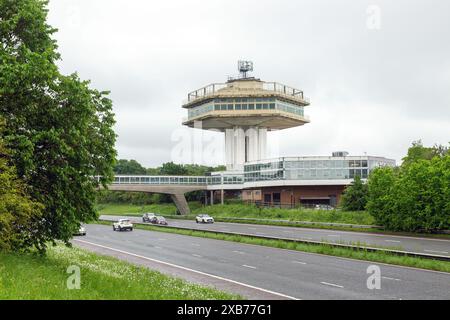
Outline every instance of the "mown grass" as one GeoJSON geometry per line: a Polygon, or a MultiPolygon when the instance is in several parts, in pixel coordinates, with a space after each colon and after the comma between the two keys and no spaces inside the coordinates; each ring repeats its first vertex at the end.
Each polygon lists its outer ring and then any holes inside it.
{"type": "MultiPolygon", "coordinates": [[[[283,219],[293,221],[326,222],[352,224],[373,225],[375,221],[373,217],[367,212],[352,212],[337,210],[290,209],[270,208],[259,208],[255,205],[239,204],[230,204],[207,206],[203,206],[196,202],[189,203],[193,215],[201,213],[205,213],[218,218],[245,218],[268,219],[283,219]]],[[[177,213],[174,204],[135,205],[123,204],[99,204],[98,209],[100,214],[141,214],[145,212],[152,212],[169,215],[177,213]]]]}
{"type": "Polygon", "coordinates": [[[47,256],[41,256],[34,254],[0,253],[0,300],[11,299],[20,299],[35,300],[60,299],[64,300],[75,299],[140,299],[238,299],[238,296],[221,292],[217,290],[188,283],[183,280],[167,276],[155,271],[133,265],[114,258],[95,254],[78,248],[69,248],[62,245],[49,248],[47,256]],[[81,289],[68,290],[66,283],[69,275],[66,269],[71,265],[79,266],[81,271],[81,289]]]}
{"type": "MultiPolygon", "coordinates": [[[[236,242],[285,249],[300,251],[304,252],[321,254],[339,257],[397,265],[439,271],[446,272],[450,272],[450,262],[398,255],[382,252],[370,252],[364,249],[356,250],[345,248],[339,248],[324,244],[313,244],[297,243],[281,240],[269,240],[257,238],[249,236],[227,235],[204,231],[194,231],[172,228],[168,228],[149,225],[137,225],[136,223],[135,228],[146,230],[178,234],[206,238],[236,242]]],[[[98,221],[99,224],[111,225],[111,222],[103,221],[98,221]]]]}
{"type": "Polygon", "coordinates": [[[142,205],[121,204],[107,203],[97,204],[97,209],[99,214],[118,215],[122,215],[126,214],[131,215],[142,215],[142,213],[149,212],[159,213],[165,215],[172,215],[176,214],[176,209],[175,205],[171,204],[164,204],[142,205]]]}

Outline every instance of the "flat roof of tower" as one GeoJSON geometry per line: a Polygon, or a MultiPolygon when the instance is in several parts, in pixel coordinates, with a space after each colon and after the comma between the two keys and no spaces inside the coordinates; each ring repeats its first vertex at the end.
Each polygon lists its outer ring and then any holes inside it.
{"type": "Polygon", "coordinates": [[[188,93],[188,98],[183,103],[183,108],[190,108],[202,103],[210,99],[228,97],[248,97],[273,96],[281,98],[302,106],[308,106],[310,103],[309,99],[305,97],[303,91],[277,82],[266,82],[252,77],[250,78],[244,78],[230,79],[225,83],[213,83],[201,88],[188,93]]]}

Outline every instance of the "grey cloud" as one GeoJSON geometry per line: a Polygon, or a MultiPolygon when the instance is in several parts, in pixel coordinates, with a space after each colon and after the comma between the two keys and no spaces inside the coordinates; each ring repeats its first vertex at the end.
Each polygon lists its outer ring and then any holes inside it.
{"type": "Polygon", "coordinates": [[[450,97],[448,93],[450,82],[450,2],[443,0],[391,1],[387,0],[361,1],[348,0],[216,1],[121,1],[95,0],[90,1],[56,0],[50,2],[50,23],[60,29],[56,36],[63,59],[59,64],[64,73],[78,71],[82,79],[91,79],[96,88],[110,90],[117,116],[117,125],[119,157],[136,159],[149,166],[168,161],[174,145],[170,136],[180,125],[187,112],[180,107],[188,92],[213,82],[224,82],[229,75],[236,74],[236,61],[244,57],[255,62],[255,76],[267,81],[278,81],[304,90],[313,103],[307,110],[312,123],[280,133],[280,155],[298,155],[329,154],[336,149],[348,150],[354,154],[366,153],[401,159],[412,140],[421,138],[427,144],[439,143],[446,144],[450,136],[450,97]],[[367,15],[366,10],[369,5],[378,5],[381,11],[381,29],[369,30],[366,25],[367,15]]]}

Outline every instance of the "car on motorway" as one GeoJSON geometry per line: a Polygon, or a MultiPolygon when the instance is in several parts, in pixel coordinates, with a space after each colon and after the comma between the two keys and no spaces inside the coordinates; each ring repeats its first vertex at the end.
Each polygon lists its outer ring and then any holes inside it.
{"type": "Polygon", "coordinates": [[[168,225],[168,224],[165,218],[161,216],[155,216],[151,221],[151,223],[161,225],[168,225]]]}
{"type": "Polygon", "coordinates": [[[201,214],[196,216],[196,223],[214,223],[214,218],[206,214],[201,214]]]}
{"type": "Polygon", "coordinates": [[[333,206],[324,204],[319,204],[315,205],[314,209],[317,210],[333,210],[334,208],[333,206]]]}
{"type": "Polygon", "coordinates": [[[143,222],[151,222],[151,221],[156,215],[153,213],[144,213],[142,217],[143,222]]]}
{"type": "Polygon", "coordinates": [[[84,236],[86,235],[86,231],[85,227],[81,226],[80,226],[77,232],[74,233],[75,236],[84,236]]]}
{"type": "Polygon", "coordinates": [[[132,222],[128,219],[119,219],[117,222],[113,223],[113,231],[122,231],[127,230],[131,231],[133,230],[133,226],[132,222]]]}

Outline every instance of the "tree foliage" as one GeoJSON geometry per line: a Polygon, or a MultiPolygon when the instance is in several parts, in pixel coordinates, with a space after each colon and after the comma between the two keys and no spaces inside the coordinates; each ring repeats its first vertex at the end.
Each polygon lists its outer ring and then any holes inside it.
{"type": "Polygon", "coordinates": [[[139,163],[135,160],[131,160],[122,159],[118,160],[114,168],[114,172],[115,174],[136,175],[145,175],[147,172],[146,168],[145,168],[139,163]]]}
{"type": "MultiPolygon", "coordinates": [[[[43,207],[41,204],[33,201],[27,196],[25,186],[16,176],[15,168],[8,163],[10,159],[8,150],[5,147],[2,139],[0,137],[0,250],[17,250],[26,249],[29,245],[35,241],[35,232],[40,221],[43,207]]],[[[0,118],[0,132],[3,126],[3,122],[0,118]]]]}
{"type": "Polygon", "coordinates": [[[441,157],[449,152],[449,148],[444,146],[435,144],[433,147],[424,147],[421,140],[417,140],[412,142],[412,146],[408,150],[407,154],[402,160],[402,166],[405,167],[420,160],[430,160],[437,156],[437,157],[441,157]]]}
{"type": "Polygon", "coordinates": [[[450,154],[446,151],[436,155],[428,160],[424,160],[430,155],[418,151],[417,145],[413,145],[408,153],[410,161],[399,169],[391,168],[378,168],[370,174],[368,186],[369,190],[368,210],[375,218],[377,223],[384,226],[390,230],[415,231],[419,230],[432,231],[450,228],[450,154]]]}
{"type": "Polygon", "coordinates": [[[47,242],[57,239],[68,241],[81,222],[86,222],[96,217],[95,204],[95,190],[98,185],[93,176],[98,175],[102,176],[100,183],[104,185],[112,179],[112,169],[115,159],[114,145],[116,136],[112,128],[114,121],[111,101],[107,96],[108,92],[101,92],[91,88],[88,81],[81,81],[77,74],[66,76],[59,73],[56,63],[59,58],[56,42],[52,39],[52,35],[56,30],[46,23],[47,13],[47,1],[37,0],[0,0],[0,114],[6,121],[4,136],[5,143],[11,151],[11,162],[16,168],[18,177],[26,184],[30,198],[44,205],[41,221],[34,245],[40,249],[44,249],[47,242]]]}
{"type": "Polygon", "coordinates": [[[360,176],[355,176],[354,181],[348,186],[346,188],[342,196],[341,205],[344,210],[351,211],[360,211],[365,210],[367,202],[368,192],[367,184],[363,183],[360,176]]]}
{"type": "Polygon", "coordinates": [[[194,164],[178,164],[171,162],[167,162],[158,167],[152,168],[146,168],[139,163],[139,162],[135,160],[119,159],[116,163],[114,167],[114,174],[133,175],[177,175],[200,176],[206,175],[207,173],[215,171],[221,171],[225,170],[225,166],[220,166],[214,167],[202,165],[194,164]]]}

